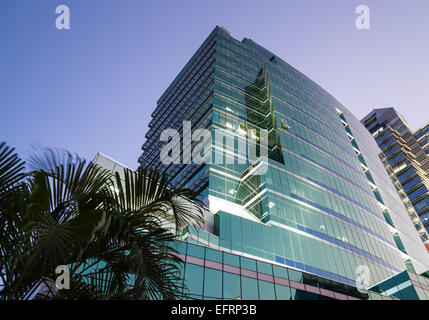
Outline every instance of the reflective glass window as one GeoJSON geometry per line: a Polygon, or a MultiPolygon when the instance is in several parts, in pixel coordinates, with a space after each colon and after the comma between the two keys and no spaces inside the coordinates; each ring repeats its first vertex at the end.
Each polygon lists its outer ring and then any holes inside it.
{"type": "Polygon", "coordinates": [[[234,299],[241,296],[240,288],[241,288],[240,280],[240,276],[226,272],[223,273],[224,293],[224,299],[234,299]]]}
{"type": "Polygon", "coordinates": [[[187,292],[196,295],[200,295],[202,294],[203,284],[203,274],[204,268],[201,266],[199,266],[191,264],[186,264],[185,271],[185,284],[188,290],[184,292],[187,292]]]}
{"type": "Polygon", "coordinates": [[[188,250],[187,254],[191,256],[204,259],[204,254],[205,248],[201,246],[192,244],[188,244],[188,250]]]}
{"type": "Polygon", "coordinates": [[[273,283],[260,280],[258,280],[259,288],[260,300],[275,300],[274,285],[273,283]]]}
{"type": "Polygon", "coordinates": [[[204,281],[204,297],[222,298],[222,271],[217,270],[209,268],[206,268],[205,272],[204,281]]]}
{"type": "Polygon", "coordinates": [[[258,284],[256,279],[245,277],[241,277],[242,289],[242,298],[248,300],[257,300],[259,299],[258,290],[258,284]]]}
{"type": "Polygon", "coordinates": [[[256,271],[256,261],[254,260],[243,257],[241,257],[241,268],[244,268],[249,270],[256,271]]]}

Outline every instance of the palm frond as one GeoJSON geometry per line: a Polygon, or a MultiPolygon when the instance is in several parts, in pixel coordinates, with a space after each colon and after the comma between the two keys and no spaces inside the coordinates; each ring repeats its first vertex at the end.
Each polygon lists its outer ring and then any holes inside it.
{"type": "Polygon", "coordinates": [[[153,170],[140,169],[136,172],[126,169],[123,175],[116,173],[113,178],[109,172],[66,151],[49,149],[31,157],[28,162],[31,172],[23,173],[24,163],[10,149],[2,144],[0,148],[0,173],[4,172],[3,180],[8,189],[7,198],[0,191],[0,218],[4,228],[0,230],[0,275],[3,285],[0,289],[0,299],[24,299],[35,294],[39,287],[47,289],[36,298],[55,299],[173,299],[184,293],[184,285],[179,273],[182,262],[173,246],[178,230],[187,225],[201,222],[203,207],[195,191],[171,186],[166,176],[153,170]],[[55,268],[59,265],[67,265],[70,269],[70,289],[55,290],[52,283],[56,277],[55,268]]]}
{"type": "Polygon", "coordinates": [[[199,194],[191,189],[183,188],[175,188],[169,182],[167,176],[156,171],[141,167],[136,171],[125,169],[123,177],[117,172],[114,180],[117,192],[116,195],[121,210],[125,212],[139,210],[141,214],[152,213],[165,220],[174,223],[176,227],[176,232],[181,227],[191,224],[201,223],[204,209],[202,203],[198,198],[199,194]]]}
{"type": "Polygon", "coordinates": [[[14,185],[23,179],[24,176],[25,162],[19,158],[14,149],[7,146],[5,142],[0,142],[0,195],[5,192],[14,185]]]}

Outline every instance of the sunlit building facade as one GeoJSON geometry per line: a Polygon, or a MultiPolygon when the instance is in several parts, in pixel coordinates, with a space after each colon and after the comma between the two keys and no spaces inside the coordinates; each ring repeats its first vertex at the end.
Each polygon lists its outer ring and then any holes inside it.
{"type": "Polygon", "coordinates": [[[198,299],[382,299],[382,295],[356,288],[369,288],[404,271],[420,274],[429,269],[429,258],[416,230],[380,159],[377,143],[357,118],[329,94],[307,77],[278,57],[249,39],[235,40],[224,28],[216,27],[157,102],[139,161],[140,165],[164,171],[175,185],[184,185],[201,192],[203,200],[209,211],[203,226],[186,228],[177,244],[178,251],[186,262],[182,272],[188,288],[187,297],[198,299]],[[199,145],[184,129],[184,121],[190,121],[192,130],[208,129],[213,138],[208,144],[210,163],[195,163],[188,158],[186,151],[199,145]],[[162,148],[174,139],[165,140],[165,129],[176,129],[180,136],[179,152],[170,164],[160,158],[162,148]],[[266,157],[260,145],[256,161],[239,147],[250,136],[261,144],[263,132],[267,132],[266,157]],[[220,132],[226,136],[219,142],[215,137],[220,132]]]}
{"type": "Polygon", "coordinates": [[[429,251],[429,239],[428,235],[429,227],[429,158],[428,154],[429,146],[429,124],[413,133],[406,121],[395,109],[390,107],[390,108],[375,109],[366,116],[361,122],[373,135],[381,150],[380,157],[388,173],[407,209],[408,213],[427,248],[429,251]]]}

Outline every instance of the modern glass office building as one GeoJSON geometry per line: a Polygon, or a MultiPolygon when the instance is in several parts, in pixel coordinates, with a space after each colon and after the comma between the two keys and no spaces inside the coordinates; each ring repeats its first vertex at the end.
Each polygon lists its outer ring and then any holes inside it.
{"type": "MultiPolygon", "coordinates": [[[[238,298],[242,299],[323,300],[394,300],[396,296],[391,297],[380,291],[378,287],[373,290],[367,290],[335,281],[281,265],[277,263],[265,262],[261,259],[255,259],[243,254],[234,254],[218,248],[211,243],[218,242],[213,236],[207,235],[212,240],[209,246],[194,243],[193,239],[186,239],[188,234],[186,231],[183,236],[186,240],[176,242],[175,247],[185,264],[181,270],[181,276],[186,283],[189,292],[185,292],[183,298],[188,299],[221,299],[230,300],[238,298]]],[[[121,175],[125,169],[131,169],[111,158],[98,152],[94,159],[94,163],[109,171],[113,175],[117,172],[121,175]]],[[[386,290],[392,281],[381,287],[386,290]]],[[[171,225],[173,231],[175,226],[171,225]]]]}
{"type": "Polygon", "coordinates": [[[186,262],[183,273],[191,298],[202,299],[353,299],[383,299],[380,295],[356,287],[369,288],[405,270],[419,275],[429,269],[429,257],[399,196],[378,156],[379,149],[372,136],[352,114],[328,93],[307,77],[278,57],[249,39],[235,40],[224,28],[216,27],[157,102],[139,161],[142,166],[155,168],[167,172],[173,184],[183,184],[201,192],[204,202],[210,210],[202,227],[188,227],[177,244],[178,250],[186,262]],[[193,132],[199,129],[207,129],[213,139],[204,145],[211,159],[207,164],[189,160],[189,150],[202,144],[187,131],[184,121],[189,121],[193,132]],[[242,146],[251,139],[258,142],[256,157],[251,157],[242,146]],[[167,143],[171,148],[171,163],[161,161],[161,152],[167,143]],[[181,138],[179,143],[171,137],[166,140],[165,129],[176,129],[181,138]]]}
{"type": "Polygon", "coordinates": [[[429,231],[429,154],[429,124],[413,133],[409,126],[404,119],[395,109],[390,107],[390,108],[375,109],[366,116],[361,122],[373,135],[381,150],[380,157],[409,213],[413,222],[428,250],[429,250],[429,239],[427,231],[429,231]]]}
{"type": "Polygon", "coordinates": [[[429,279],[426,273],[424,276],[415,274],[405,270],[399,273],[392,277],[382,282],[371,288],[371,290],[382,294],[402,300],[429,300],[429,279]]]}

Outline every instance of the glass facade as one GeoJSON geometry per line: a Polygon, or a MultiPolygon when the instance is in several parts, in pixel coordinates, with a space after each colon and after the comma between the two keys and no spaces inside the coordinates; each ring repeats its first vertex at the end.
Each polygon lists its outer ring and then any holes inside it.
{"type": "Polygon", "coordinates": [[[429,173],[429,157],[426,150],[429,136],[429,125],[413,133],[401,115],[396,112],[394,108],[374,109],[361,121],[365,126],[373,135],[382,152],[380,156],[406,207],[413,222],[429,252],[429,220],[426,218],[429,212],[429,180],[427,177],[429,173]]]}
{"type": "Polygon", "coordinates": [[[235,40],[224,28],[216,27],[158,101],[139,160],[140,165],[166,171],[174,184],[191,187],[201,192],[204,202],[211,212],[201,228],[189,227],[184,230],[180,252],[186,260],[183,274],[192,298],[232,299],[237,296],[246,299],[313,299],[344,297],[365,298],[351,293],[358,286],[372,286],[406,269],[420,273],[429,269],[429,258],[409,217],[379,158],[377,144],[369,133],[352,114],[330,95],[311,80],[275,55],[249,39],[235,40]],[[193,148],[196,144],[183,130],[183,121],[190,121],[193,129],[208,129],[213,135],[209,147],[212,162],[197,164],[186,158],[186,148],[193,148]],[[174,128],[180,133],[182,149],[176,160],[166,165],[160,159],[161,148],[167,143],[160,138],[164,129],[174,128]],[[260,148],[257,160],[251,160],[239,146],[252,135],[261,141],[263,129],[268,132],[267,155],[262,157],[260,148]],[[367,281],[360,282],[357,271],[363,265],[370,271],[367,281]],[[338,292],[323,285],[324,280],[332,286],[348,288],[338,292]],[[219,143],[215,139],[218,132],[226,134],[219,143]],[[298,282],[292,277],[299,274],[301,278],[298,282]],[[321,290],[329,290],[326,296],[321,290]]]}
{"type": "Polygon", "coordinates": [[[183,297],[187,299],[230,300],[238,298],[248,300],[330,300],[334,299],[343,300],[390,300],[394,298],[372,291],[361,289],[324,278],[308,273],[267,262],[225,252],[187,242],[177,241],[175,246],[181,258],[186,262],[182,268],[183,279],[186,283],[187,289],[183,297]]]}
{"type": "Polygon", "coordinates": [[[408,271],[404,271],[396,275],[371,288],[372,290],[381,294],[390,296],[402,300],[429,300],[429,279],[426,275],[422,276],[408,271]]]}

